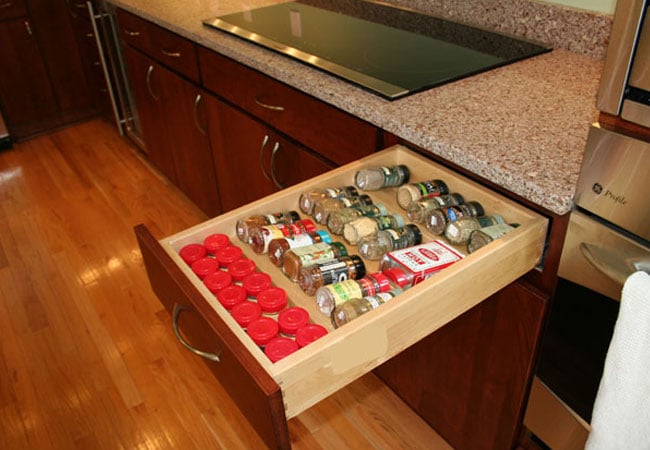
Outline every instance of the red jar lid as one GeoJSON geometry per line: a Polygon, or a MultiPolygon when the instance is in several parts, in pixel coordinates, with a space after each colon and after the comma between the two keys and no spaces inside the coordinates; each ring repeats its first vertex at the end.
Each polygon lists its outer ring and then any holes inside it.
{"type": "Polygon", "coordinates": [[[206,276],[219,270],[219,264],[214,258],[210,257],[205,257],[196,261],[191,264],[191,269],[199,278],[204,279],[206,276]]]}
{"type": "Polygon", "coordinates": [[[239,325],[245,328],[249,325],[249,323],[261,317],[262,310],[260,306],[255,302],[249,301],[245,301],[235,305],[232,309],[231,312],[232,317],[237,321],[239,325]]]}
{"type": "Polygon", "coordinates": [[[229,310],[237,304],[242,302],[246,300],[246,291],[241,286],[232,284],[225,287],[219,291],[216,295],[217,300],[227,309],[229,310]]]}
{"type": "Polygon", "coordinates": [[[241,281],[245,276],[250,274],[255,271],[256,265],[254,261],[245,257],[233,262],[228,265],[227,269],[230,274],[235,281],[241,281]]]}
{"type": "Polygon", "coordinates": [[[385,269],[383,272],[391,281],[401,287],[404,287],[410,284],[410,278],[408,274],[401,269],[397,267],[391,267],[393,268],[385,269]]]}
{"type": "Polygon", "coordinates": [[[215,294],[222,289],[226,287],[232,283],[232,277],[229,273],[224,271],[219,270],[206,276],[203,281],[206,286],[211,292],[215,294]]]}
{"type": "Polygon", "coordinates": [[[216,257],[222,267],[227,267],[231,263],[241,258],[243,254],[241,248],[232,245],[223,248],[217,251],[216,257]]]}
{"type": "Polygon", "coordinates": [[[309,233],[313,232],[317,230],[316,224],[310,219],[303,219],[299,222],[304,226],[305,232],[309,233]]]}
{"type": "Polygon", "coordinates": [[[313,324],[309,324],[304,326],[297,330],[296,335],[296,341],[299,346],[303,347],[320,338],[328,333],[327,329],[321,325],[313,324]]]}
{"type": "Polygon", "coordinates": [[[189,265],[207,255],[207,251],[203,245],[199,244],[188,244],[180,249],[179,254],[182,259],[189,265]]]}
{"type": "Polygon", "coordinates": [[[262,346],[266,345],[272,338],[276,337],[279,331],[279,326],[277,322],[271,318],[267,317],[261,317],[261,318],[251,321],[248,325],[246,330],[249,335],[257,345],[262,346]]]}
{"type": "Polygon", "coordinates": [[[277,287],[270,287],[260,291],[257,295],[257,302],[261,307],[263,312],[272,313],[278,312],[285,308],[287,304],[287,295],[284,289],[277,287]]]}
{"type": "Polygon", "coordinates": [[[228,236],[224,234],[211,234],[205,238],[203,244],[206,249],[208,253],[215,255],[217,251],[230,245],[230,240],[228,236]]]}
{"type": "Polygon", "coordinates": [[[298,344],[292,339],[284,337],[275,337],[268,342],[265,347],[264,351],[268,358],[273,362],[275,362],[285,357],[299,349],[298,344]]]}
{"type": "Polygon", "coordinates": [[[256,297],[260,292],[270,287],[271,285],[271,278],[268,274],[261,272],[255,272],[245,276],[242,281],[242,285],[246,290],[247,294],[252,297],[256,297]]]}
{"type": "Polygon", "coordinates": [[[376,281],[379,287],[378,292],[386,292],[391,290],[391,282],[389,278],[385,273],[380,272],[376,272],[369,275],[369,277],[376,281]]]}
{"type": "Polygon", "coordinates": [[[308,324],[310,319],[309,313],[304,308],[298,307],[290,307],[279,313],[278,320],[281,334],[294,335],[298,329],[308,324]]]}

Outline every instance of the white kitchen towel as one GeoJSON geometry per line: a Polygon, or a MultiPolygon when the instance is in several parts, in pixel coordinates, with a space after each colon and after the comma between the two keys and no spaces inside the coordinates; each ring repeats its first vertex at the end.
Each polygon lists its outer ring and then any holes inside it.
{"type": "Polygon", "coordinates": [[[623,288],[619,313],[606,358],[603,376],[600,383],[592,415],[591,429],[586,446],[586,450],[627,450],[650,449],[650,275],[644,272],[637,272],[628,277],[623,288]]]}

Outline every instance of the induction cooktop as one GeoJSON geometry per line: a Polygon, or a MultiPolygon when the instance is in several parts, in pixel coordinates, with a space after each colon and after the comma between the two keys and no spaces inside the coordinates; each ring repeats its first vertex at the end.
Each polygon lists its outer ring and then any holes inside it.
{"type": "Polygon", "coordinates": [[[444,20],[388,5],[360,0],[298,0],[211,18],[203,21],[204,25],[236,36],[281,53],[361,86],[389,100],[393,100],[552,50],[542,45],[444,20]]]}

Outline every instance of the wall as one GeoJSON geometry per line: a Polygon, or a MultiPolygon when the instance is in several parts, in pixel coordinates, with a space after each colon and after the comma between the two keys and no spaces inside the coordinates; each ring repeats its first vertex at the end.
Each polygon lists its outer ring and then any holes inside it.
{"type": "Polygon", "coordinates": [[[609,14],[613,14],[615,9],[616,4],[616,0],[546,0],[550,3],[553,3],[577,8],[587,10],[599,12],[609,14]]]}

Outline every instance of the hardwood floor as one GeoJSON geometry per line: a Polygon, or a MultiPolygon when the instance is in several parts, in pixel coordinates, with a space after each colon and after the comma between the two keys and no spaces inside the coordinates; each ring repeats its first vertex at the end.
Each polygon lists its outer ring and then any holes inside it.
{"type": "MultiPolygon", "coordinates": [[[[112,126],[102,121],[92,121],[0,151],[0,449],[252,449],[264,446],[199,358],[184,350],[173,336],[169,316],[150,290],[132,227],[144,222],[158,238],[169,235],[207,219],[183,195],[148,166],[126,140],[119,137],[112,126]]],[[[443,449],[449,446],[374,376],[369,374],[288,422],[294,449],[418,448],[443,449]]]]}

